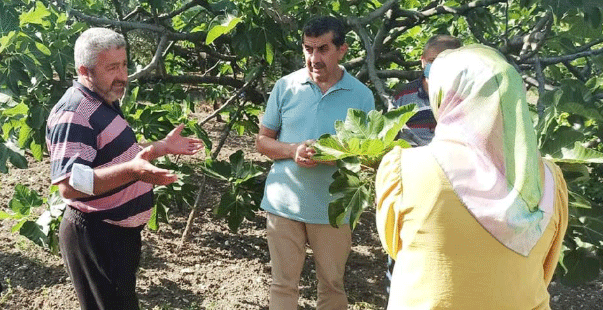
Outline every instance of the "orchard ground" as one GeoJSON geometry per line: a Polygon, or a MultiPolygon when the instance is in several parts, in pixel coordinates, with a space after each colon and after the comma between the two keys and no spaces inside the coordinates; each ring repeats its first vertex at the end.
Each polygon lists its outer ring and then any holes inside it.
{"type": "MultiPolygon", "coordinates": [[[[270,262],[265,235],[265,214],[260,210],[253,221],[245,221],[237,233],[230,232],[225,222],[213,216],[212,207],[218,203],[222,185],[208,181],[201,212],[195,221],[191,240],[181,246],[180,238],[184,230],[189,210],[171,210],[169,224],[162,224],[157,232],[144,229],[141,265],[138,277],[137,290],[143,309],[268,309],[268,291],[270,283],[270,262]]],[[[10,231],[13,221],[0,221],[0,279],[3,289],[0,298],[0,309],[79,309],[76,296],[60,257],[50,254],[26,239],[10,231]]],[[[345,284],[350,304],[349,309],[384,309],[386,302],[384,283],[386,256],[381,247],[375,227],[373,212],[367,211],[363,215],[357,228],[353,233],[353,248],[347,263],[345,284]]],[[[555,282],[550,286],[552,310],[586,309],[603,309],[603,276],[597,280],[578,287],[567,287],[555,282]]],[[[0,174],[0,210],[6,210],[15,185],[20,183],[46,196],[49,182],[49,166],[47,159],[41,162],[30,161],[29,168],[24,170],[11,169],[9,174],[0,174]]],[[[300,284],[300,309],[314,309],[316,305],[316,276],[311,252],[309,249],[300,284]]],[[[225,159],[236,150],[243,149],[247,159],[266,162],[268,159],[254,152],[253,137],[237,137],[232,134],[219,157],[225,159]]],[[[218,137],[221,125],[213,123],[214,130],[209,130],[213,138],[218,137]]],[[[203,159],[199,156],[192,161],[203,159]]]]}

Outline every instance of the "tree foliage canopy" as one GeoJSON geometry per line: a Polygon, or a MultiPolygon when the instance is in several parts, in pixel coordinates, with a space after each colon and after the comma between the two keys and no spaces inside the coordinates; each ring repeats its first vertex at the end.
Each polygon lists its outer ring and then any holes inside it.
{"type": "MultiPolygon", "coordinates": [[[[346,38],[350,48],[343,65],[350,72],[373,89],[381,110],[391,99],[397,86],[420,76],[420,56],[426,39],[437,33],[446,33],[459,37],[465,44],[480,43],[499,49],[522,75],[533,103],[534,118],[542,155],[555,159],[563,167],[571,192],[571,217],[560,272],[566,283],[577,283],[594,278],[601,267],[603,232],[602,144],[603,56],[603,3],[598,0],[410,0],[400,1],[318,0],[304,1],[282,0],[178,0],[174,1],[144,0],[93,1],[89,0],[8,0],[0,3],[0,169],[5,174],[10,167],[23,168],[27,167],[26,155],[41,160],[46,153],[44,138],[45,121],[50,109],[74,79],[73,44],[79,33],[91,26],[110,27],[124,34],[128,42],[130,90],[123,103],[124,111],[140,138],[148,140],[162,138],[177,122],[186,122],[188,133],[194,133],[206,140],[208,158],[215,159],[230,131],[252,134],[257,132],[259,116],[273,83],[280,77],[303,66],[300,28],[312,16],[319,14],[339,16],[350,29],[346,38]],[[210,141],[203,129],[208,120],[220,116],[227,121],[220,141],[210,141]],[[187,116],[195,110],[200,99],[215,105],[216,111],[201,122],[189,121],[187,116]]],[[[172,197],[187,204],[197,204],[190,183],[184,182],[169,188],[159,188],[160,201],[169,206],[172,197]]],[[[155,213],[155,219],[167,218],[167,209],[155,213]]]]}

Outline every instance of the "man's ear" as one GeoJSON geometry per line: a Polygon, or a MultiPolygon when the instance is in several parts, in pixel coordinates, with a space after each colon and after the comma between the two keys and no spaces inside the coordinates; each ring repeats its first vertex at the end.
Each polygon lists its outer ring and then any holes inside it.
{"type": "Polygon", "coordinates": [[[344,56],[348,50],[348,46],[347,43],[343,43],[339,48],[340,52],[340,55],[339,60],[342,60],[344,56]]]}
{"type": "Polygon", "coordinates": [[[77,72],[78,70],[78,75],[81,76],[86,76],[86,78],[89,74],[89,69],[86,67],[82,65],[80,67],[79,65],[77,72]]]}
{"type": "Polygon", "coordinates": [[[422,68],[425,68],[427,61],[426,62],[425,58],[423,54],[420,59],[422,68]]]}

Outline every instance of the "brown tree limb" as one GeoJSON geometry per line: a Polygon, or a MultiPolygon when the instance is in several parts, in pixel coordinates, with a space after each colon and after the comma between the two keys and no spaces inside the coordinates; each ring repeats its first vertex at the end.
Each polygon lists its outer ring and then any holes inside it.
{"type": "Polygon", "coordinates": [[[384,105],[387,105],[391,100],[390,96],[386,93],[385,88],[384,82],[379,78],[376,71],[375,60],[375,55],[372,42],[366,28],[362,25],[358,19],[351,17],[348,20],[348,24],[352,25],[356,32],[360,37],[363,44],[365,48],[366,54],[366,69],[368,70],[368,74],[369,78],[376,90],[378,96],[381,100],[384,105]]]}
{"type": "Polygon", "coordinates": [[[579,80],[583,82],[585,82],[587,79],[583,73],[574,66],[568,61],[564,61],[563,64],[568,70],[572,75],[573,75],[579,80]]]}
{"type": "Polygon", "coordinates": [[[578,58],[591,57],[603,54],[603,48],[599,49],[591,50],[566,55],[550,57],[537,59],[536,57],[532,57],[524,60],[523,63],[530,64],[535,64],[538,60],[544,68],[545,67],[553,64],[562,63],[565,61],[572,61],[578,59],[578,58]]]}
{"type": "Polygon", "coordinates": [[[249,81],[244,84],[241,88],[236,91],[234,95],[229,98],[222,106],[197,124],[201,126],[210,120],[215,117],[222,111],[229,106],[239,98],[244,92],[252,87],[262,75],[265,69],[266,69],[266,65],[264,64],[249,81]]]}
{"type": "Polygon", "coordinates": [[[131,30],[136,29],[145,30],[162,34],[167,36],[168,39],[173,40],[187,40],[193,42],[204,42],[207,34],[205,32],[183,33],[172,31],[161,25],[156,25],[140,22],[121,21],[98,17],[91,16],[76,10],[67,8],[63,1],[57,0],[56,2],[68,11],[69,14],[79,19],[94,25],[109,25],[122,28],[126,30],[131,30]]]}
{"type": "Polygon", "coordinates": [[[133,18],[138,14],[142,14],[148,17],[150,17],[150,14],[146,11],[141,6],[137,6],[137,7],[125,16],[124,16],[123,20],[126,21],[127,21],[133,18]]]}
{"type": "MultiPolygon", "coordinates": [[[[533,77],[525,75],[522,75],[522,79],[525,80],[523,81],[530,85],[538,88],[541,85],[539,81],[533,77]]],[[[545,90],[550,91],[555,89],[555,87],[549,84],[544,84],[545,90]]]]}
{"type": "MultiPolygon", "coordinates": [[[[230,76],[221,76],[217,77],[215,76],[193,75],[167,75],[163,76],[159,75],[141,77],[138,82],[143,83],[152,83],[163,82],[177,84],[199,85],[200,84],[213,84],[237,88],[243,87],[245,83],[242,81],[230,76]]],[[[252,102],[256,104],[264,102],[263,98],[263,94],[252,88],[245,92],[245,97],[252,102]]]]}
{"type": "Polygon", "coordinates": [[[162,62],[163,56],[164,51],[168,48],[169,44],[168,38],[164,34],[161,38],[156,50],[155,54],[152,59],[150,63],[145,67],[139,71],[134,73],[128,77],[128,80],[133,81],[151,75],[151,72],[158,68],[159,64],[162,62]]]}
{"type": "Polygon", "coordinates": [[[197,218],[200,210],[201,199],[204,195],[203,194],[205,190],[205,186],[207,177],[204,173],[202,176],[202,180],[199,187],[194,203],[187,219],[187,223],[181,237],[179,248],[182,248],[187,241],[190,240],[191,232],[193,225],[194,220],[197,218]]]}
{"type": "Polygon", "coordinates": [[[521,59],[526,59],[534,56],[540,49],[544,44],[546,40],[552,29],[553,19],[553,15],[552,11],[548,10],[544,17],[539,20],[535,25],[532,32],[528,35],[524,37],[524,44],[521,51],[519,55],[521,59]],[[529,47],[530,51],[527,51],[529,47]]]}
{"type": "Polygon", "coordinates": [[[544,117],[545,105],[543,100],[545,91],[545,77],[543,72],[543,68],[541,64],[540,60],[536,55],[535,60],[535,64],[536,78],[538,82],[538,94],[539,94],[537,103],[536,107],[537,109],[538,119],[540,120],[544,117]]]}
{"type": "Polygon", "coordinates": [[[405,17],[405,19],[401,21],[397,21],[394,23],[394,27],[411,27],[430,17],[438,15],[446,14],[463,15],[470,10],[480,7],[486,7],[498,3],[506,3],[507,0],[478,0],[466,4],[455,7],[452,7],[441,5],[421,11],[400,10],[395,18],[401,17],[405,17]]]}
{"type": "Polygon", "coordinates": [[[193,0],[188,3],[182,6],[181,8],[169,13],[163,14],[158,16],[158,19],[163,20],[172,18],[196,6],[200,6],[209,10],[209,3],[206,1],[197,0],[193,0]]]}
{"type": "Polygon", "coordinates": [[[367,25],[374,21],[374,20],[379,18],[383,18],[384,15],[386,15],[386,12],[393,8],[395,5],[396,7],[399,0],[389,0],[380,7],[375,10],[363,18],[362,18],[357,22],[361,25],[367,25]]]}

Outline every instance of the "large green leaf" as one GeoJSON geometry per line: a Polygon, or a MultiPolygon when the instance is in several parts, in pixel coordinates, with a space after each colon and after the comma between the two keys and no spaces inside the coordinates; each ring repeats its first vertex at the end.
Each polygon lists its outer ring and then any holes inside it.
{"type": "Polygon", "coordinates": [[[588,119],[593,119],[599,121],[603,121],[603,117],[599,112],[599,108],[593,104],[582,101],[577,102],[569,101],[565,101],[559,104],[557,108],[561,111],[567,112],[571,114],[579,115],[588,119]]]}
{"type": "Polygon", "coordinates": [[[415,104],[408,104],[400,107],[394,110],[389,111],[384,114],[384,125],[381,131],[377,136],[385,141],[385,145],[389,145],[396,137],[399,131],[403,128],[406,123],[418,110],[415,104]]]}
{"type": "MultiPolygon", "coordinates": [[[[356,109],[348,109],[347,115],[345,121],[344,120],[343,132],[346,133],[346,138],[353,138],[370,139],[372,133],[367,123],[368,122],[367,115],[364,111],[356,109]]],[[[376,120],[377,118],[373,116],[372,120],[376,120]]],[[[375,110],[374,113],[380,113],[375,110]]]]}
{"type": "Polygon", "coordinates": [[[334,182],[329,186],[329,191],[335,198],[329,204],[328,211],[330,224],[336,228],[342,225],[347,215],[350,215],[349,222],[351,228],[354,229],[363,210],[371,203],[369,199],[371,195],[369,191],[356,173],[341,169],[334,174],[334,182]]]}
{"type": "Polygon", "coordinates": [[[336,138],[332,136],[327,134],[320,137],[317,141],[313,146],[318,152],[313,156],[314,159],[321,160],[330,161],[343,158],[351,155],[347,154],[344,147],[336,138]]]}
{"type": "Polygon", "coordinates": [[[205,163],[199,166],[205,174],[213,178],[225,181],[229,180],[231,176],[231,167],[228,162],[216,160],[208,159],[205,163]]]}
{"type": "Polygon", "coordinates": [[[243,151],[239,150],[229,156],[230,163],[231,167],[231,176],[234,180],[234,183],[237,184],[245,182],[260,175],[264,172],[260,167],[252,164],[251,162],[245,161],[243,151]]]}
{"type": "Polygon", "coordinates": [[[46,27],[50,27],[50,22],[45,18],[51,15],[50,11],[49,11],[41,1],[37,1],[35,8],[30,9],[28,12],[24,13],[19,16],[20,24],[21,27],[28,24],[38,24],[46,27]]]}
{"type": "Polygon", "coordinates": [[[570,146],[574,145],[585,139],[584,133],[571,127],[565,126],[559,126],[551,132],[549,132],[545,140],[544,138],[541,147],[540,145],[540,150],[543,155],[550,157],[555,158],[555,160],[560,159],[565,157],[564,153],[564,149],[566,149],[570,146]]]}
{"type": "Polygon", "coordinates": [[[236,27],[238,23],[242,21],[242,19],[238,17],[236,17],[228,20],[225,24],[221,25],[217,25],[211,28],[207,35],[205,43],[208,45],[212,43],[216,39],[221,36],[230,32],[236,27]]]}
{"type": "Polygon", "coordinates": [[[580,142],[575,142],[572,148],[562,148],[562,158],[552,158],[552,160],[556,162],[573,163],[596,163],[600,164],[603,163],[603,153],[591,149],[585,148],[580,142]]]}
{"type": "Polygon", "coordinates": [[[341,159],[352,156],[357,156],[364,166],[376,168],[382,157],[397,144],[403,147],[410,147],[408,143],[394,140],[398,132],[415,112],[415,106],[413,105],[399,108],[389,112],[384,115],[375,110],[369,112],[368,114],[360,110],[354,109],[349,109],[345,121],[337,121],[335,124],[336,135],[324,135],[319,138],[314,146],[316,153],[314,157],[320,160],[332,160],[341,159]]]}
{"type": "Polygon", "coordinates": [[[590,173],[588,167],[584,164],[579,164],[567,163],[557,162],[558,166],[562,169],[564,177],[567,183],[574,183],[586,181],[590,180],[590,173]]]}
{"type": "Polygon", "coordinates": [[[38,194],[38,193],[21,184],[17,184],[12,198],[9,202],[9,206],[11,210],[17,214],[24,215],[29,215],[32,209],[41,206],[43,202],[42,198],[38,194]]]}
{"type": "Polygon", "coordinates": [[[49,241],[47,236],[40,225],[33,221],[26,221],[20,226],[19,233],[24,236],[38,245],[44,247],[48,247],[49,241]]]}
{"type": "MultiPolygon", "coordinates": [[[[578,217],[578,223],[572,225],[573,233],[574,235],[578,235],[582,241],[591,244],[599,245],[603,240],[603,217],[587,216],[586,215],[578,217]]],[[[580,210],[579,213],[585,213],[586,210],[580,210]]]]}
{"type": "Polygon", "coordinates": [[[159,222],[168,223],[168,214],[167,216],[169,209],[165,204],[155,204],[155,205],[152,210],[151,216],[147,224],[149,228],[150,229],[155,231],[159,229],[159,222]]]}
{"type": "MultiPolygon", "coordinates": [[[[23,151],[19,149],[16,145],[11,142],[9,142],[3,145],[6,147],[6,152],[8,156],[8,159],[12,165],[20,169],[26,169],[28,166],[27,160],[23,154],[23,151]]],[[[2,157],[0,154],[0,158],[2,157]]]]}
{"type": "Polygon", "coordinates": [[[245,203],[243,199],[236,191],[232,189],[226,191],[222,196],[219,204],[213,212],[218,216],[223,217],[227,217],[228,226],[232,231],[236,231],[242,222],[249,208],[245,203]]]}
{"type": "Polygon", "coordinates": [[[571,286],[574,286],[594,280],[598,278],[600,267],[599,259],[593,255],[586,249],[581,247],[565,253],[564,254],[560,263],[565,272],[561,277],[561,283],[571,286]]]}

